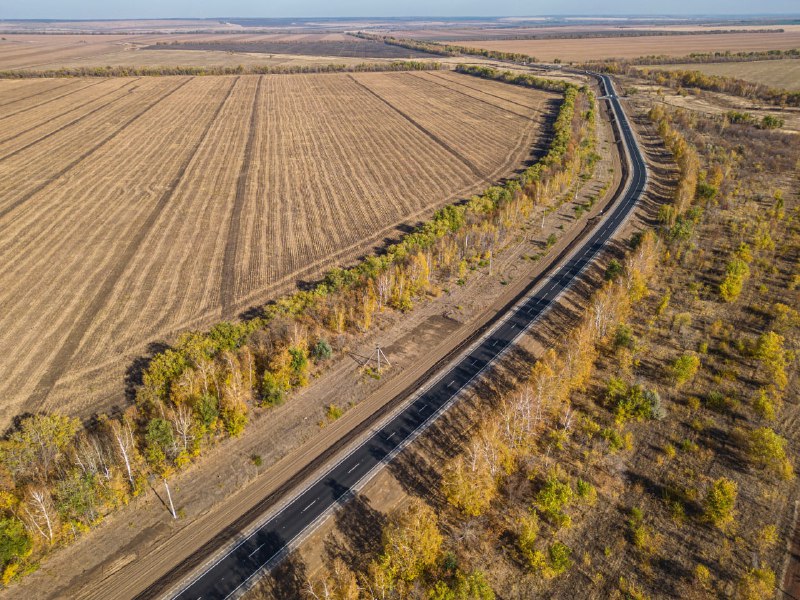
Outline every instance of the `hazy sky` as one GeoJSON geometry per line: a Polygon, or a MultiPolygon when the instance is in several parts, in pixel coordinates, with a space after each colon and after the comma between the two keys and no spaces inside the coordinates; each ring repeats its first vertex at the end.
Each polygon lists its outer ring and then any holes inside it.
{"type": "Polygon", "coordinates": [[[540,14],[687,14],[700,14],[799,13],[800,7],[797,0],[692,0],[610,0],[606,3],[589,0],[492,0],[397,0],[391,1],[359,0],[181,0],[0,0],[0,19],[41,18],[79,19],[100,18],[216,17],[221,16],[257,17],[372,16],[530,16],[540,14]]]}

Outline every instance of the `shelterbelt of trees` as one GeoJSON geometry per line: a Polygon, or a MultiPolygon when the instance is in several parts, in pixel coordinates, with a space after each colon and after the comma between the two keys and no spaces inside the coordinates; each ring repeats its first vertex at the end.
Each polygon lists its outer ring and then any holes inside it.
{"type": "Polygon", "coordinates": [[[0,79],[59,78],[88,77],[100,77],[104,78],[117,77],[171,76],[208,76],[254,74],[288,74],[366,72],[418,71],[441,70],[444,66],[436,62],[408,61],[393,61],[391,62],[368,62],[352,65],[346,64],[292,65],[206,66],[167,66],[145,67],[123,66],[69,67],[47,70],[12,70],[0,71],[0,79]]]}
{"type": "MultiPolygon", "coordinates": [[[[409,311],[417,303],[441,292],[439,286],[462,283],[477,266],[489,264],[496,250],[515,237],[534,207],[546,208],[557,202],[569,187],[588,175],[594,165],[596,102],[590,89],[566,85],[547,154],[517,177],[465,202],[444,207],[432,219],[378,256],[371,256],[352,268],[333,270],[311,290],[298,292],[264,308],[260,316],[238,322],[221,322],[207,331],[183,333],[172,348],[153,356],[136,392],[135,404],[117,416],[100,415],[87,424],[61,414],[41,414],[18,419],[15,428],[0,444],[0,564],[4,584],[33,569],[51,548],[67,544],[144,491],[152,478],[166,479],[202,454],[204,449],[244,430],[254,410],[261,413],[284,402],[293,390],[306,385],[311,374],[335,352],[340,335],[367,332],[380,311],[409,311]]],[[[554,82],[541,82],[545,89],[554,89],[554,82]]]]}
{"type": "Polygon", "coordinates": [[[699,71],[691,70],[668,70],[636,67],[629,64],[613,62],[601,62],[582,65],[586,69],[614,74],[622,74],[651,81],[659,85],[675,89],[688,88],[723,93],[750,99],[754,99],[778,106],[800,106],[800,91],[793,91],[779,88],[775,88],[762,84],[733,77],[705,74],[699,71]]]}
{"type": "Polygon", "coordinates": [[[609,59],[584,63],[582,66],[590,70],[602,70],[610,67],[620,69],[626,66],[632,66],[703,63],[743,62],[800,58],[800,48],[784,50],[748,51],[733,52],[729,51],[720,51],[704,53],[692,53],[682,56],[660,55],[650,55],[633,58],[621,59],[609,59]]]}
{"type": "Polygon", "coordinates": [[[537,62],[535,58],[521,53],[498,51],[460,45],[448,44],[404,38],[396,38],[392,36],[384,36],[360,32],[353,32],[349,34],[364,39],[383,42],[383,43],[442,56],[455,56],[464,55],[481,56],[492,59],[509,61],[525,64],[537,62]]]}
{"type": "Polygon", "coordinates": [[[699,71],[683,70],[630,69],[628,74],[652,81],[659,85],[674,88],[691,88],[709,91],[725,93],[751,99],[757,99],[778,106],[800,106],[800,91],[790,91],[744,80],[730,77],[705,74],[699,71]]]}

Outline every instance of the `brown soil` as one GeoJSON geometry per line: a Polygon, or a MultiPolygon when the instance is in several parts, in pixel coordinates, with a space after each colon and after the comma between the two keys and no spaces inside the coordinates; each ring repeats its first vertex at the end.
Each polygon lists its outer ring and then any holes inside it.
{"type": "Polygon", "coordinates": [[[346,57],[368,59],[376,58],[403,59],[430,58],[436,55],[375,41],[348,36],[348,39],[338,41],[292,40],[259,41],[197,42],[182,42],[175,45],[149,45],[144,49],[165,51],[180,50],[205,51],[217,51],[239,53],[298,55],[326,57],[346,57]]]}

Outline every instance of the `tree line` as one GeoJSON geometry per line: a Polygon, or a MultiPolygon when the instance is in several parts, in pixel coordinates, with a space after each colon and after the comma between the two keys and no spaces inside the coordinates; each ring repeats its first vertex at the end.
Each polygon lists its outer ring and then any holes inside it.
{"type": "Polygon", "coordinates": [[[222,322],[204,332],[184,332],[172,347],[152,357],[135,394],[135,403],[119,415],[99,415],[88,423],[54,413],[19,418],[16,427],[0,444],[0,473],[2,477],[0,536],[7,550],[0,557],[4,583],[36,567],[40,558],[53,548],[68,543],[153,485],[163,486],[174,518],[178,517],[167,482],[172,475],[222,439],[241,434],[255,411],[264,412],[285,402],[293,390],[302,388],[338,347],[337,340],[343,334],[357,335],[372,328],[375,316],[383,311],[408,311],[429,296],[439,294],[439,284],[463,283],[470,273],[491,263],[495,252],[514,237],[535,206],[551,206],[594,161],[595,100],[590,90],[566,87],[547,155],[520,175],[465,202],[444,207],[431,219],[378,256],[371,256],[352,268],[331,270],[316,287],[287,296],[265,307],[259,316],[238,322],[222,322]]]}
{"type": "Polygon", "coordinates": [[[800,58],[800,48],[785,50],[745,51],[733,52],[729,50],[703,53],[699,52],[682,56],[660,55],[650,55],[633,58],[622,59],[614,58],[583,63],[580,67],[592,70],[601,70],[611,73],[623,73],[628,66],[668,65],[673,64],[744,62],[770,60],[793,59],[800,58]]]}
{"type": "Polygon", "coordinates": [[[565,81],[548,79],[537,77],[533,75],[524,73],[516,73],[507,70],[503,71],[488,66],[458,64],[455,69],[456,72],[483,78],[501,81],[515,85],[549,91],[562,92],[570,85],[565,81]]]}
{"type": "Polygon", "coordinates": [[[39,70],[10,70],[0,71],[0,79],[61,78],[91,77],[96,78],[164,76],[209,76],[255,74],[305,74],[328,73],[424,71],[440,70],[444,68],[441,63],[417,61],[394,61],[361,63],[353,65],[343,64],[294,65],[204,66],[160,66],[156,67],[114,66],[80,67],[65,67],[57,69],[39,70]]]}
{"type": "Polygon", "coordinates": [[[699,71],[685,70],[667,70],[640,68],[629,66],[620,67],[614,64],[598,63],[587,67],[598,71],[622,74],[635,77],[652,82],[658,85],[679,90],[684,88],[688,88],[729,94],[753,100],[759,100],[777,106],[800,106],[800,91],[794,91],[778,88],[774,88],[766,85],[732,77],[705,74],[699,71]]]}

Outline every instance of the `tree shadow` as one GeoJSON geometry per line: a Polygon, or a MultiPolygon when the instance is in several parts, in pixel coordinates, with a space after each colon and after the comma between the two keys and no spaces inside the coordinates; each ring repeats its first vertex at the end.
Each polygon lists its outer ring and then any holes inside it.
{"type": "Polygon", "coordinates": [[[325,542],[325,555],[328,562],[332,561],[336,558],[341,558],[352,570],[365,573],[370,559],[378,555],[382,548],[382,532],[387,520],[385,515],[371,507],[369,501],[365,496],[357,494],[349,500],[346,507],[336,512],[335,519],[336,535],[328,536],[325,542]]]}
{"type": "Polygon", "coordinates": [[[155,356],[169,349],[171,347],[162,341],[148,343],[146,354],[135,358],[127,368],[124,377],[124,391],[126,399],[132,404],[135,400],[136,392],[137,388],[143,384],[143,376],[155,356]]]}

